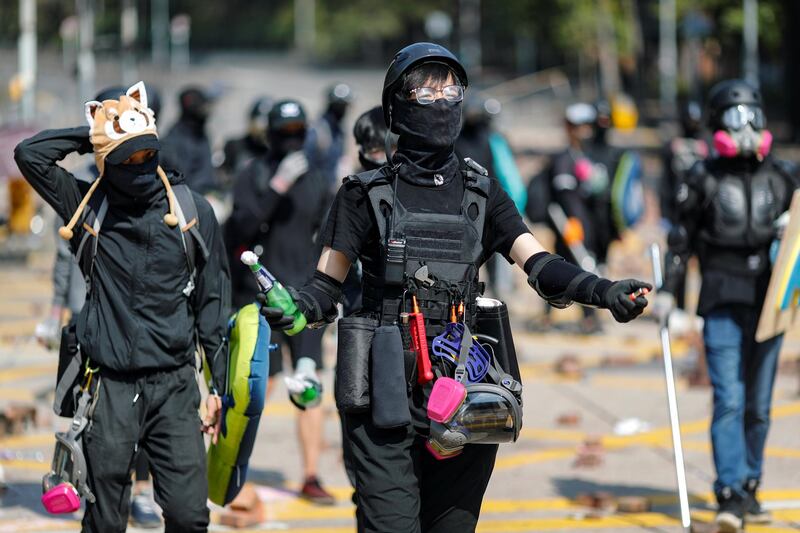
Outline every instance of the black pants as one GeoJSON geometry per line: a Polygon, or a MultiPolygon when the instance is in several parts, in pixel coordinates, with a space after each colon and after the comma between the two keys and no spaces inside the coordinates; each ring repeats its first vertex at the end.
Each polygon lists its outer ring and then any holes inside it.
{"type": "Polygon", "coordinates": [[[113,533],[126,531],[129,510],[132,472],[139,449],[147,450],[154,485],[156,502],[162,507],[166,533],[206,532],[208,525],[206,457],[198,409],[201,397],[195,377],[195,369],[189,365],[178,369],[128,377],[102,370],[97,401],[91,424],[83,434],[83,443],[87,461],[89,484],[97,499],[96,503],[87,505],[82,525],[85,532],[113,533]]]}
{"type": "Polygon", "coordinates": [[[370,413],[348,414],[344,418],[346,433],[344,438],[350,440],[345,450],[351,455],[344,461],[352,465],[355,476],[358,529],[359,533],[466,533],[475,531],[483,498],[495,463],[497,445],[474,445],[466,447],[460,456],[444,461],[436,460],[425,448],[423,438],[418,435],[411,425],[397,429],[380,429],[373,426],[370,413]]]}

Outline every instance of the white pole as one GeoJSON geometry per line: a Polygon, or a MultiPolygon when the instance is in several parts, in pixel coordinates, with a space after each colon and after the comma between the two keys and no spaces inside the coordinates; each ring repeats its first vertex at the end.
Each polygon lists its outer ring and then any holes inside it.
{"type": "Polygon", "coordinates": [[[120,28],[122,59],[121,64],[123,85],[128,86],[138,81],[136,57],[136,45],[138,33],[138,12],[135,0],[123,0],[121,13],[120,28]]]}
{"type": "Polygon", "coordinates": [[[20,0],[19,11],[20,34],[18,44],[19,78],[22,86],[21,105],[21,116],[23,123],[30,123],[35,119],[35,104],[37,59],[36,22],[36,0],[20,0]]]}
{"type": "Polygon", "coordinates": [[[294,0],[294,27],[295,47],[305,59],[313,57],[316,36],[315,25],[315,0],[294,0]]]}
{"type": "Polygon", "coordinates": [[[676,0],[660,0],[659,5],[659,62],[661,113],[666,118],[671,118],[675,116],[677,67],[678,60],[676,26],[676,0]]]}
{"type": "Polygon", "coordinates": [[[151,59],[154,64],[160,66],[166,66],[168,62],[169,50],[169,0],[151,0],[151,59]]]}
{"type": "Polygon", "coordinates": [[[93,47],[94,43],[94,17],[93,0],[76,0],[76,10],[79,21],[79,43],[78,62],[79,84],[79,100],[83,102],[94,97],[95,89],[95,59],[93,47]]]}
{"type": "Polygon", "coordinates": [[[756,87],[759,87],[758,37],[759,30],[758,25],[758,0],[744,0],[743,11],[744,18],[743,31],[744,52],[743,63],[743,71],[745,79],[756,87]]]}
{"type": "MultiPolygon", "coordinates": [[[[663,317],[660,326],[660,338],[664,363],[670,422],[674,455],[680,507],[681,522],[684,529],[689,533],[691,526],[691,517],[690,513],[684,461],[681,438],[679,417],[672,361],[671,348],[667,317],[663,317]]],[[[652,244],[650,248],[655,286],[658,291],[663,284],[660,251],[658,244],[652,244]]]]}

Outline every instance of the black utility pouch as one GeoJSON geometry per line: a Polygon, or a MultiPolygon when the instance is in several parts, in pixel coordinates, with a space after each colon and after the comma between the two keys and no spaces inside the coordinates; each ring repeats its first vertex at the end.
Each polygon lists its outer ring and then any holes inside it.
{"type": "Polygon", "coordinates": [[[80,380],[83,374],[84,363],[77,338],[76,325],[72,323],[62,328],[61,340],[59,352],[58,366],[53,407],[54,412],[57,416],[72,418],[75,412],[77,392],[80,387],[80,380]]]}
{"type": "Polygon", "coordinates": [[[381,326],[376,329],[372,344],[371,373],[371,408],[373,425],[380,428],[394,428],[404,426],[411,423],[411,418],[408,400],[408,391],[405,370],[403,347],[399,328],[395,325],[381,326]]]}
{"type": "Polygon", "coordinates": [[[334,393],[337,409],[344,412],[353,412],[366,411],[370,405],[370,381],[369,364],[371,348],[375,331],[379,324],[378,320],[366,317],[352,316],[343,318],[338,321],[338,345],[337,362],[335,374],[334,393]]]}
{"type": "Polygon", "coordinates": [[[494,355],[502,368],[521,384],[522,383],[519,366],[512,335],[507,306],[503,301],[490,298],[478,298],[476,321],[476,332],[498,338],[498,346],[493,346],[494,355]]]}

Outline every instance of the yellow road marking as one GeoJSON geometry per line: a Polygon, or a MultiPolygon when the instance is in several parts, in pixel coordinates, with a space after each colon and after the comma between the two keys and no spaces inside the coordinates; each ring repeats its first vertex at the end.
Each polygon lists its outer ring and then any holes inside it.
{"type": "Polygon", "coordinates": [[[57,367],[57,362],[54,361],[37,365],[29,365],[17,367],[5,368],[0,370],[0,383],[5,383],[34,377],[38,377],[52,375],[54,380],[57,367]]]}
{"type": "Polygon", "coordinates": [[[53,443],[55,440],[52,433],[46,433],[42,434],[37,434],[21,435],[0,439],[0,448],[27,448],[49,444],[53,443]]]}
{"type": "Polygon", "coordinates": [[[35,397],[32,390],[25,388],[0,388],[0,399],[24,402],[31,402],[35,400],[35,397]]]}
{"type": "Polygon", "coordinates": [[[12,469],[24,469],[32,472],[47,473],[50,469],[50,463],[31,460],[15,460],[0,460],[0,465],[12,469]]]}

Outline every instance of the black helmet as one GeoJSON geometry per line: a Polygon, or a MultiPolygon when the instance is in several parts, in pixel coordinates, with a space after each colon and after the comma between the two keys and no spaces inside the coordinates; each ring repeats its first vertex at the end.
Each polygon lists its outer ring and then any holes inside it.
{"type": "Polygon", "coordinates": [[[749,83],[740,79],[724,80],[718,83],[710,90],[707,104],[708,120],[709,126],[713,129],[719,128],[721,124],[721,116],[724,111],[729,108],[736,105],[749,105],[762,108],[762,100],[760,91],[749,83]]]}
{"type": "MultiPolygon", "coordinates": [[[[120,96],[126,94],[126,89],[121,86],[111,86],[103,89],[95,96],[95,100],[101,102],[108,100],[118,100],[120,96]]],[[[148,95],[149,97],[149,90],[148,95]]]]}
{"type": "Polygon", "coordinates": [[[269,130],[274,132],[280,130],[289,125],[295,125],[304,129],[306,126],[306,117],[304,109],[302,105],[299,101],[291,99],[287,99],[276,102],[272,107],[268,114],[268,126],[269,130]]]}
{"type": "Polygon", "coordinates": [[[422,42],[409,45],[397,52],[389,66],[384,81],[382,96],[382,102],[385,124],[390,127],[390,97],[396,89],[397,84],[401,82],[402,76],[412,68],[423,63],[442,63],[453,70],[462,85],[466,88],[468,84],[468,80],[465,69],[453,53],[444,47],[435,43],[422,42]]]}

